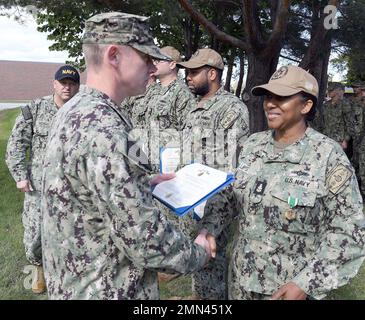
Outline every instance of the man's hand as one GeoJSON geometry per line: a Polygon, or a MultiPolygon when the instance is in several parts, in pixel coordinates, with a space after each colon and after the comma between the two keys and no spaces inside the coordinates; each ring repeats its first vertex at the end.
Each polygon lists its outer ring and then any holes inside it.
{"type": "Polygon", "coordinates": [[[153,187],[160,183],[164,181],[170,180],[176,177],[176,174],[174,173],[168,173],[166,174],[161,174],[157,176],[152,179],[151,178],[150,185],[153,187]]]}
{"type": "Polygon", "coordinates": [[[216,245],[215,238],[205,230],[201,230],[194,242],[200,245],[206,249],[206,251],[210,257],[215,258],[216,256],[216,245]]]}
{"type": "Polygon", "coordinates": [[[213,258],[217,257],[216,256],[216,244],[215,237],[212,235],[208,233],[206,236],[206,238],[208,242],[210,247],[212,259],[213,258]]]}
{"type": "Polygon", "coordinates": [[[274,300],[304,300],[307,298],[307,294],[299,287],[293,282],[289,282],[281,287],[272,295],[271,299],[274,300]]]}
{"type": "Polygon", "coordinates": [[[26,192],[33,191],[33,189],[31,185],[29,180],[23,180],[16,183],[17,188],[23,192],[26,192]]]}

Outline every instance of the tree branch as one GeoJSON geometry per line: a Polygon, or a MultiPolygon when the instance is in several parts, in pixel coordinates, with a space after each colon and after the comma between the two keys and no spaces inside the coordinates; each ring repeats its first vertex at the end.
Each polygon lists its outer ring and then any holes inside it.
{"type": "MultiPolygon", "coordinates": [[[[307,51],[300,64],[300,68],[301,67],[305,69],[310,69],[311,64],[313,64],[321,50],[318,50],[319,46],[323,43],[324,43],[326,35],[327,35],[328,31],[324,26],[324,20],[325,18],[328,14],[324,15],[323,14],[319,20],[319,21],[315,31],[312,35],[307,51]]],[[[329,0],[327,5],[332,5],[337,7],[338,9],[339,4],[339,0],[329,0]]]]}
{"type": "Polygon", "coordinates": [[[280,57],[291,61],[295,62],[299,64],[300,62],[300,60],[295,59],[292,57],[285,56],[282,54],[280,54],[280,57]]]}
{"type": "Polygon", "coordinates": [[[257,5],[256,1],[250,1],[242,0],[243,16],[244,27],[246,36],[250,45],[250,48],[254,51],[259,51],[264,47],[264,43],[260,26],[259,15],[257,11],[257,5]]]}
{"type": "Polygon", "coordinates": [[[225,43],[231,44],[231,45],[242,49],[246,51],[250,49],[246,42],[238,38],[232,36],[220,30],[203,15],[194,9],[192,5],[186,0],[178,0],[183,9],[192,17],[192,19],[201,25],[212,35],[218,40],[225,43]]]}
{"type": "Polygon", "coordinates": [[[275,18],[275,22],[272,33],[271,34],[266,46],[265,51],[272,51],[274,47],[279,46],[281,46],[281,43],[284,35],[286,31],[288,20],[288,13],[291,2],[291,0],[283,0],[279,2],[278,7],[275,18]]]}

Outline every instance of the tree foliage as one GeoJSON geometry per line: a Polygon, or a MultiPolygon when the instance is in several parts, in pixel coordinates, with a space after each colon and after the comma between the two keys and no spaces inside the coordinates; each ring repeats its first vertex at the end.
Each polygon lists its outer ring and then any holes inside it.
{"type": "MultiPolygon", "coordinates": [[[[69,52],[69,56],[78,67],[82,68],[83,64],[80,41],[85,20],[98,12],[119,11],[149,16],[151,28],[157,42],[160,46],[171,45],[175,47],[187,58],[199,48],[208,46],[220,52],[229,68],[229,75],[234,73],[233,67],[243,65],[246,59],[248,65],[246,86],[243,97],[251,110],[252,123],[256,123],[253,132],[262,129],[263,118],[256,106],[262,102],[249,95],[253,86],[267,81],[277,65],[280,55],[311,71],[320,83],[322,97],[327,81],[327,70],[330,53],[336,51],[340,53],[336,63],[347,63],[349,70],[348,76],[350,80],[364,79],[364,54],[365,0],[260,0],[254,1],[232,0],[92,0],[86,1],[66,0],[62,2],[53,0],[2,0],[0,4],[0,9],[18,6],[23,7],[31,5],[37,7],[39,13],[37,17],[39,31],[48,32],[50,40],[55,41],[50,50],[65,50],[69,52]],[[324,24],[327,15],[324,9],[328,5],[339,6],[339,29],[325,29],[324,24]]],[[[240,83],[246,69],[239,67],[240,83]]],[[[227,78],[227,89],[230,84],[230,77],[227,78]]]]}
{"type": "Polygon", "coordinates": [[[347,77],[350,83],[360,80],[365,82],[365,5],[365,0],[351,0],[347,1],[344,1],[341,8],[341,16],[339,20],[339,30],[342,32],[338,32],[336,42],[337,45],[340,49],[341,56],[337,59],[338,64],[347,63],[348,70],[347,77]]]}

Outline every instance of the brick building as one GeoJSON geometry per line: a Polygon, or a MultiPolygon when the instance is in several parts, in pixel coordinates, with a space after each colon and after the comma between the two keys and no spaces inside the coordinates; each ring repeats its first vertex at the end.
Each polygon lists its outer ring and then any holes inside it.
{"type": "MultiPolygon", "coordinates": [[[[14,61],[0,60],[0,76],[1,80],[0,89],[0,102],[5,101],[9,102],[14,101],[21,101],[30,100],[52,94],[53,90],[53,85],[54,75],[58,68],[64,64],[60,63],[31,62],[25,61],[14,61]]],[[[86,76],[84,72],[81,75],[81,83],[84,84],[86,76]]]]}

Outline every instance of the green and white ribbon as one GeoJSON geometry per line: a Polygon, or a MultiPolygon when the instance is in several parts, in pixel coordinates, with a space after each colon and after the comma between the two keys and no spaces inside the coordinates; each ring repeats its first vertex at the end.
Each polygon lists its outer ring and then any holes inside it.
{"type": "Polygon", "coordinates": [[[298,198],[296,198],[289,196],[288,199],[288,203],[291,209],[292,208],[293,208],[298,205],[298,198]]]}

